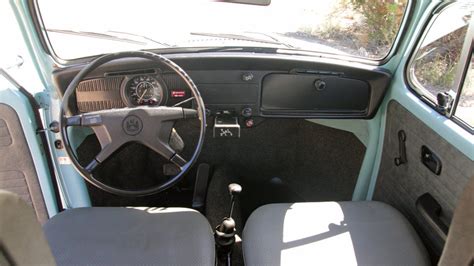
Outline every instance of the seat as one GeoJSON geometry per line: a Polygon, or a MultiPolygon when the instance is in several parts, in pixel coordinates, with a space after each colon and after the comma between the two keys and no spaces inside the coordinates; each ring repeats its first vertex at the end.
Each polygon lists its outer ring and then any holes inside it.
{"type": "Polygon", "coordinates": [[[367,201],[363,202],[327,202],[280,204],[273,204],[262,206],[253,212],[246,223],[243,234],[243,252],[246,265],[430,265],[429,257],[421,241],[408,221],[395,208],[380,202],[367,201]]]}
{"type": "Polygon", "coordinates": [[[474,194],[474,175],[466,186],[457,204],[453,218],[450,224],[449,231],[444,249],[438,265],[442,266],[459,265],[474,265],[474,223],[472,222],[474,219],[474,194]]]}
{"type": "Polygon", "coordinates": [[[12,265],[32,264],[42,263],[48,265],[51,260],[46,259],[51,252],[57,265],[215,265],[215,246],[211,228],[205,217],[196,211],[184,208],[132,208],[110,207],[78,208],[62,212],[50,219],[43,227],[44,235],[38,222],[30,220],[35,218],[32,208],[20,200],[16,195],[6,192],[0,192],[0,207],[2,214],[0,220],[2,239],[0,243],[3,247],[5,256],[13,261],[12,265]],[[51,249],[45,247],[44,234],[51,249]],[[39,249],[32,253],[31,247],[39,249]]]}
{"type": "Polygon", "coordinates": [[[100,265],[108,264],[141,265],[214,265],[214,241],[211,228],[206,218],[196,211],[184,208],[141,208],[97,207],[95,208],[78,208],[63,212],[50,219],[43,227],[52,251],[57,263],[68,265],[81,263],[100,265]]]}

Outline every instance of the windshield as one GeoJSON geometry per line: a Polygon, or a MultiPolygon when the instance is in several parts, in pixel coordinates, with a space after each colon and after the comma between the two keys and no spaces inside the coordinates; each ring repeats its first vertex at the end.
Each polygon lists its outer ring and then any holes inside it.
{"type": "Polygon", "coordinates": [[[303,51],[353,56],[377,60],[384,58],[389,52],[398,32],[407,4],[407,0],[273,0],[266,6],[230,3],[206,0],[104,0],[100,1],[92,0],[69,1],[57,0],[38,0],[38,6],[47,36],[56,56],[66,60],[119,51],[168,48],[213,48],[238,47],[274,48],[275,52],[282,50],[295,53],[303,51]]]}

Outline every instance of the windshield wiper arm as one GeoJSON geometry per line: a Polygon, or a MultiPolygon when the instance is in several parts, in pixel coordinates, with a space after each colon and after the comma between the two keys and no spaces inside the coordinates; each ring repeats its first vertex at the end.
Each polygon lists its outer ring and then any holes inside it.
{"type": "Polygon", "coordinates": [[[164,46],[168,47],[172,47],[173,45],[168,44],[168,43],[155,40],[146,36],[133,33],[126,32],[120,31],[107,31],[107,33],[113,33],[120,34],[137,37],[142,38],[149,41],[150,42],[158,44],[164,46]]]}
{"type": "Polygon", "coordinates": [[[144,46],[150,43],[154,43],[158,44],[162,46],[168,47],[171,45],[156,41],[150,38],[135,34],[123,32],[114,32],[117,33],[113,35],[114,31],[102,32],[80,31],[65,29],[59,29],[47,28],[45,31],[50,32],[73,35],[90,37],[103,39],[108,40],[123,42],[144,46]],[[141,41],[136,39],[134,39],[116,35],[118,34],[127,35],[131,36],[138,37],[145,41],[141,41]]]}
{"type": "Polygon", "coordinates": [[[285,46],[288,48],[294,49],[296,47],[292,45],[281,41],[277,38],[269,34],[260,32],[247,32],[253,34],[257,34],[265,36],[269,38],[270,38],[276,42],[285,46]]]}
{"type": "Polygon", "coordinates": [[[192,52],[242,52],[263,53],[268,53],[273,54],[278,52],[278,48],[260,47],[251,47],[231,46],[220,46],[216,47],[206,47],[196,48],[189,51],[192,52]]]}
{"type": "Polygon", "coordinates": [[[244,35],[236,34],[220,33],[216,33],[196,32],[192,32],[189,34],[194,35],[205,36],[212,37],[228,39],[240,40],[244,41],[257,42],[270,44],[281,45],[287,46],[287,44],[283,43],[272,38],[274,40],[268,40],[257,38],[252,37],[244,35]]]}

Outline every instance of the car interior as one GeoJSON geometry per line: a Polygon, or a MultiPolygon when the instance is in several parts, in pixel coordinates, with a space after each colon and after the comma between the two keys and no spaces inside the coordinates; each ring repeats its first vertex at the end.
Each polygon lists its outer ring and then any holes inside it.
{"type": "MultiPolygon", "coordinates": [[[[0,265],[474,265],[474,78],[472,70],[474,39],[474,3],[470,1],[373,1],[398,6],[400,10],[391,41],[383,55],[364,56],[372,50],[341,50],[338,44],[320,41],[315,52],[303,45],[309,37],[301,35],[291,43],[292,34],[259,36],[195,31],[185,45],[139,48],[127,46],[152,40],[148,37],[62,28],[49,17],[62,8],[70,8],[70,22],[87,24],[84,14],[73,14],[71,7],[82,3],[47,3],[43,0],[10,0],[8,5],[26,48],[25,63],[39,79],[39,91],[32,93],[21,65],[0,70],[0,265]],[[452,69],[428,72],[438,61],[453,60],[452,69]],[[124,47],[104,45],[104,51],[98,50],[102,41],[124,42],[124,47]],[[446,83],[430,86],[433,76],[446,83]],[[71,54],[61,57],[64,49],[71,49],[71,54]],[[326,52],[321,46],[342,52],[326,52]]],[[[238,13],[241,9],[264,10],[278,6],[279,0],[203,1],[238,13]]],[[[177,23],[193,23],[175,11],[198,13],[184,2],[174,11],[177,23]]],[[[362,11],[368,1],[344,1],[362,11]]],[[[310,5],[304,1],[286,1],[288,6],[310,5]]],[[[106,28],[109,11],[99,11],[106,28]]],[[[153,38],[152,46],[162,43],[153,38]]]]}

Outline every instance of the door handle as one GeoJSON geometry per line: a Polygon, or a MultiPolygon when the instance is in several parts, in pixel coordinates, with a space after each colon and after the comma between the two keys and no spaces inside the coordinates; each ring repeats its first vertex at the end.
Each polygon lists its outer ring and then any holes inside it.
{"type": "Polygon", "coordinates": [[[406,146],[405,147],[406,138],[406,134],[404,130],[400,130],[401,131],[398,131],[399,150],[399,157],[396,157],[394,160],[396,166],[399,166],[403,164],[407,163],[406,146]]]}
{"type": "Polygon", "coordinates": [[[421,160],[424,165],[431,171],[437,175],[440,175],[442,168],[442,163],[438,156],[434,153],[427,147],[423,145],[421,148],[421,160]]]}

